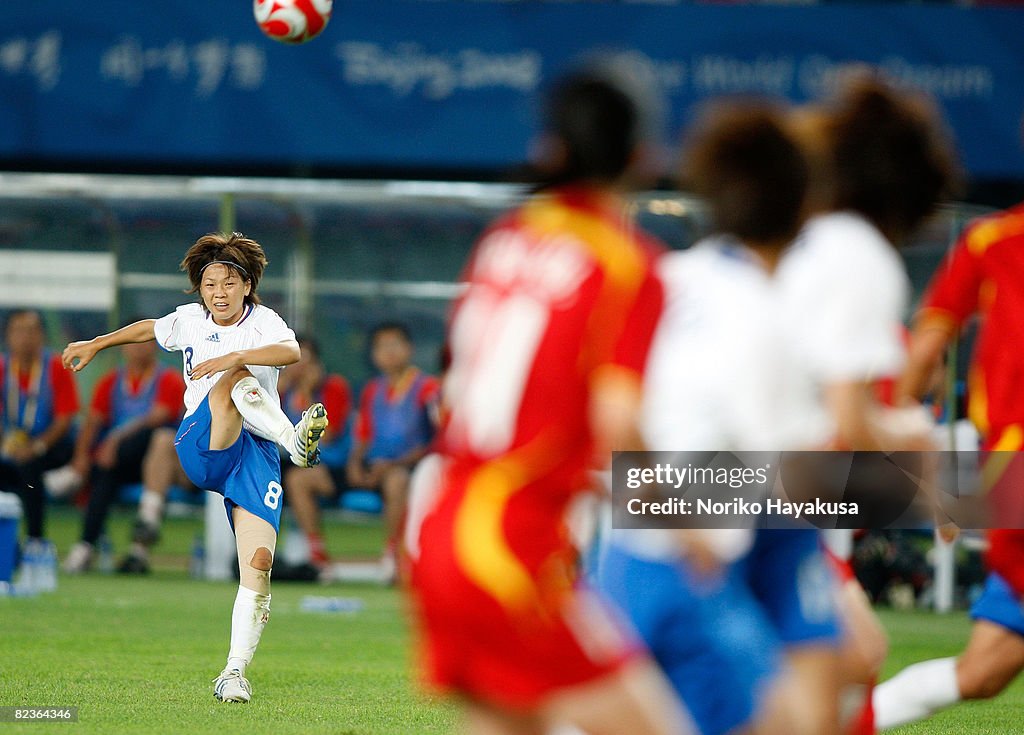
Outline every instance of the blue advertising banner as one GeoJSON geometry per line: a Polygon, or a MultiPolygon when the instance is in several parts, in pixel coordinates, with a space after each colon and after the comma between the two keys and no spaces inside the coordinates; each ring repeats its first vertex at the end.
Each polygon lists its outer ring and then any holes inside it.
{"type": "Polygon", "coordinates": [[[0,46],[0,158],[162,163],[501,168],[523,161],[535,130],[536,94],[544,83],[586,52],[597,49],[625,50],[660,80],[670,99],[672,131],[686,124],[701,101],[719,94],[767,94],[802,101],[827,93],[852,63],[875,63],[895,80],[930,92],[938,100],[956,136],[967,169],[978,177],[1024,177],[1021,125],[1024,98],[1024,9],[971,8],[919,5],[760,6],[423,2],[408,0],[336,0],[334,16],[323,35],[302,46],[285,46],[262,36],[245,1],[185,0],[164,4],[118,0],[43,0],[6,6],[0,46]]]}

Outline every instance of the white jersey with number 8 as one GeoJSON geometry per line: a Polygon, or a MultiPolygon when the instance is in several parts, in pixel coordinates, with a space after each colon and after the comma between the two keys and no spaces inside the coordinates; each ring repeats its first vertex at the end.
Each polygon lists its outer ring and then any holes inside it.
{"type": "MultiPolygon", "coordinates": [[[[194,381],[190,379],[193,367],[203,362],[235,351],[251,349],[295,339],[295,334],[277,313],[266,306],[247,304],[239,321],[227,327],[216,324],[201,304],[195,303],[178,307],[174,312],[155,321],[155,333],[158,344],[167,351],[181,351],[183,355],[183,372],[186,384],[184,399],[187,416],[193,413],[223,374],[215,373],[194,381]]],[[[260,384],[274,399],[279,401],[277,385],[280,367],[246,366],[260,384]]]]}

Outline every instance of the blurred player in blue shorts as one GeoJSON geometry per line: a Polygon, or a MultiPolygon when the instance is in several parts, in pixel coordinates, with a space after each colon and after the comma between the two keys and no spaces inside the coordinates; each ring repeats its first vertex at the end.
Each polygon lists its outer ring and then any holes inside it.
{"type": "Polygon", "coordinates": [[[299,359],[300,349],[292,329],[272,310],[260,304],[256,289],[267,262],[260,244],[237,233],[204,235],[188,250],[181,264],[201,301],[182,306],[163,318],[142,320],[92,340],[68,344],[63,355],[64,366],[77,372],[86,366],[100,350],[117,345],[155,340],[166,350],[183,352],[186,412],[174,441],[183,469],[195,486],[221,493],[237,540],[240,581],[232,615],[231,640],[226,667],[214,681],[214,695],[220,701],[249,702],[252,690],[245,674],[270,613],[270,576],[280,519],[283,493],[277,444],[285,448],[294,464],[305,467],[318,462],[318,440],[328,424],[323,404],[312,404],[294,426],[281,409],[277,389],[278,371],[299,359]]]}
{"type": "MultiPolygon", "coordinates": [[[[660,270],[666,286],[667,303],[652,350],[645,387],[644,436],[649,449],[668,451],[777,451],[802,445],[802,423],[791,421],[793,359],[784,336],[774,282],[775,265],[799,229],[810,169],[797,141],[788,134],[784,115],[770,107],[745,105],[723,106],[706,118],[690,145],[685,179],[708,202],[717,232],[685,252],[664,257],[660,270]]],[[[603,588],[625,609],[706,735],[721,735],[769,725],[794,733],[829,733],[837,730],[836,646],[838,638],[832,580],[813,530],[686,530],[613,530],[600,573],[603,588]]]]}

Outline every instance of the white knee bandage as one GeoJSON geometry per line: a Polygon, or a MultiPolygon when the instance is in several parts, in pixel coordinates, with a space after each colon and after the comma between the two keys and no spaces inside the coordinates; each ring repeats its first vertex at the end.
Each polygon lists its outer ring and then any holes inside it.
{"type": "Polygon", "coordinates": [[[235,513],[235,533],[241,586],[265,595],[269,593],[270,585],[270,573],[276,546],[276,534],[272,526],[262,519],[247,513],[235,513]]]}
{"type": "Polygon", "coordinates": [[[290,450],[294,440],[294,427],[279,405],[259,383],[255,377],[248,375],[235,383],[231,390],[232,401],[249,428],[260,437],[277,443],[290,450]]]}

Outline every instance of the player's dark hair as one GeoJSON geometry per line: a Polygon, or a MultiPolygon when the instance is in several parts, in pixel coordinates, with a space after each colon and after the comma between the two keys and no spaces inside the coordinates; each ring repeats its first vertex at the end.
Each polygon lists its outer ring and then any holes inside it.
{"type": "Polygon", "coordinates": [[[547,174],[543,183],[548,186],[579,182],[611,183],[619,179],[627,170],[641,137],[641,111],[638,104],[624,89],[596,71],[582,71],[567,76],[555,84],[547,97],[544,115],[546,131],[561,148],[557,163],[547,174]]]}
{"type": "Polygon", "coordinates": [[[413,341],[410,329],[405,323],[397,321],[385,321],[374,326],[369,335],[369,344],[372,345],[378,337],[385,333],[395,333],[402,337],[405,341],[411,345],[413,341]]]}
{"type": "Polygon", "coordinates": [[[199,238],[186,254],[179,268],[186,272],[192,287],[185,293],[199,293],[205,268],[216,263],[222,264],[243,280],[251,284],[250,292],[245,298],[246,303],[259,304],[260,300],[257,291],[259,281],[268,262],[261,246],[255,241],[237,232],[229,234],[219,233],[210,233],[199,238]]]}
{"type": "Polygon", "coordinates": [[[320,343],[314,338],[307,335],[298,335],[296,341],[300,346],[300,347],[308,350],[318,361],[321,357],[320,343]]]}
{"type": "Polygon", "coordinates": [[[41,312],[35,309],[27,308],[17,308],[8,313],[4,322],[3,334],[7,335],[14,320],[21,317],[30,316],[34,316],[42,329],[44,323],[41,312]]]}
{"type": "Polygon", "coordinates": [[[708,109],[691,134],[687,158],[683,168],[683,179],[707,204],[716,230],[733,235],[750,245],[777,244],[793,238],[801,226],[803,207],[809,180],[809,166],[800,146],[787,130],[784,117],[780,111],[763,103],[737,101],[708,109]]]}
{"type": "Polygon", "coordinates": [[[831,209],[857,211],[875,224],[892,242],[898,243],[915,230],[932,211],[941,198],[951,193],[957,178],[956,156],[937,111],[926,99],[905,89],[896,90],[875,77],[862,76],[852,80],[839,96],[826,128],[833,182],[831,209]]]}

